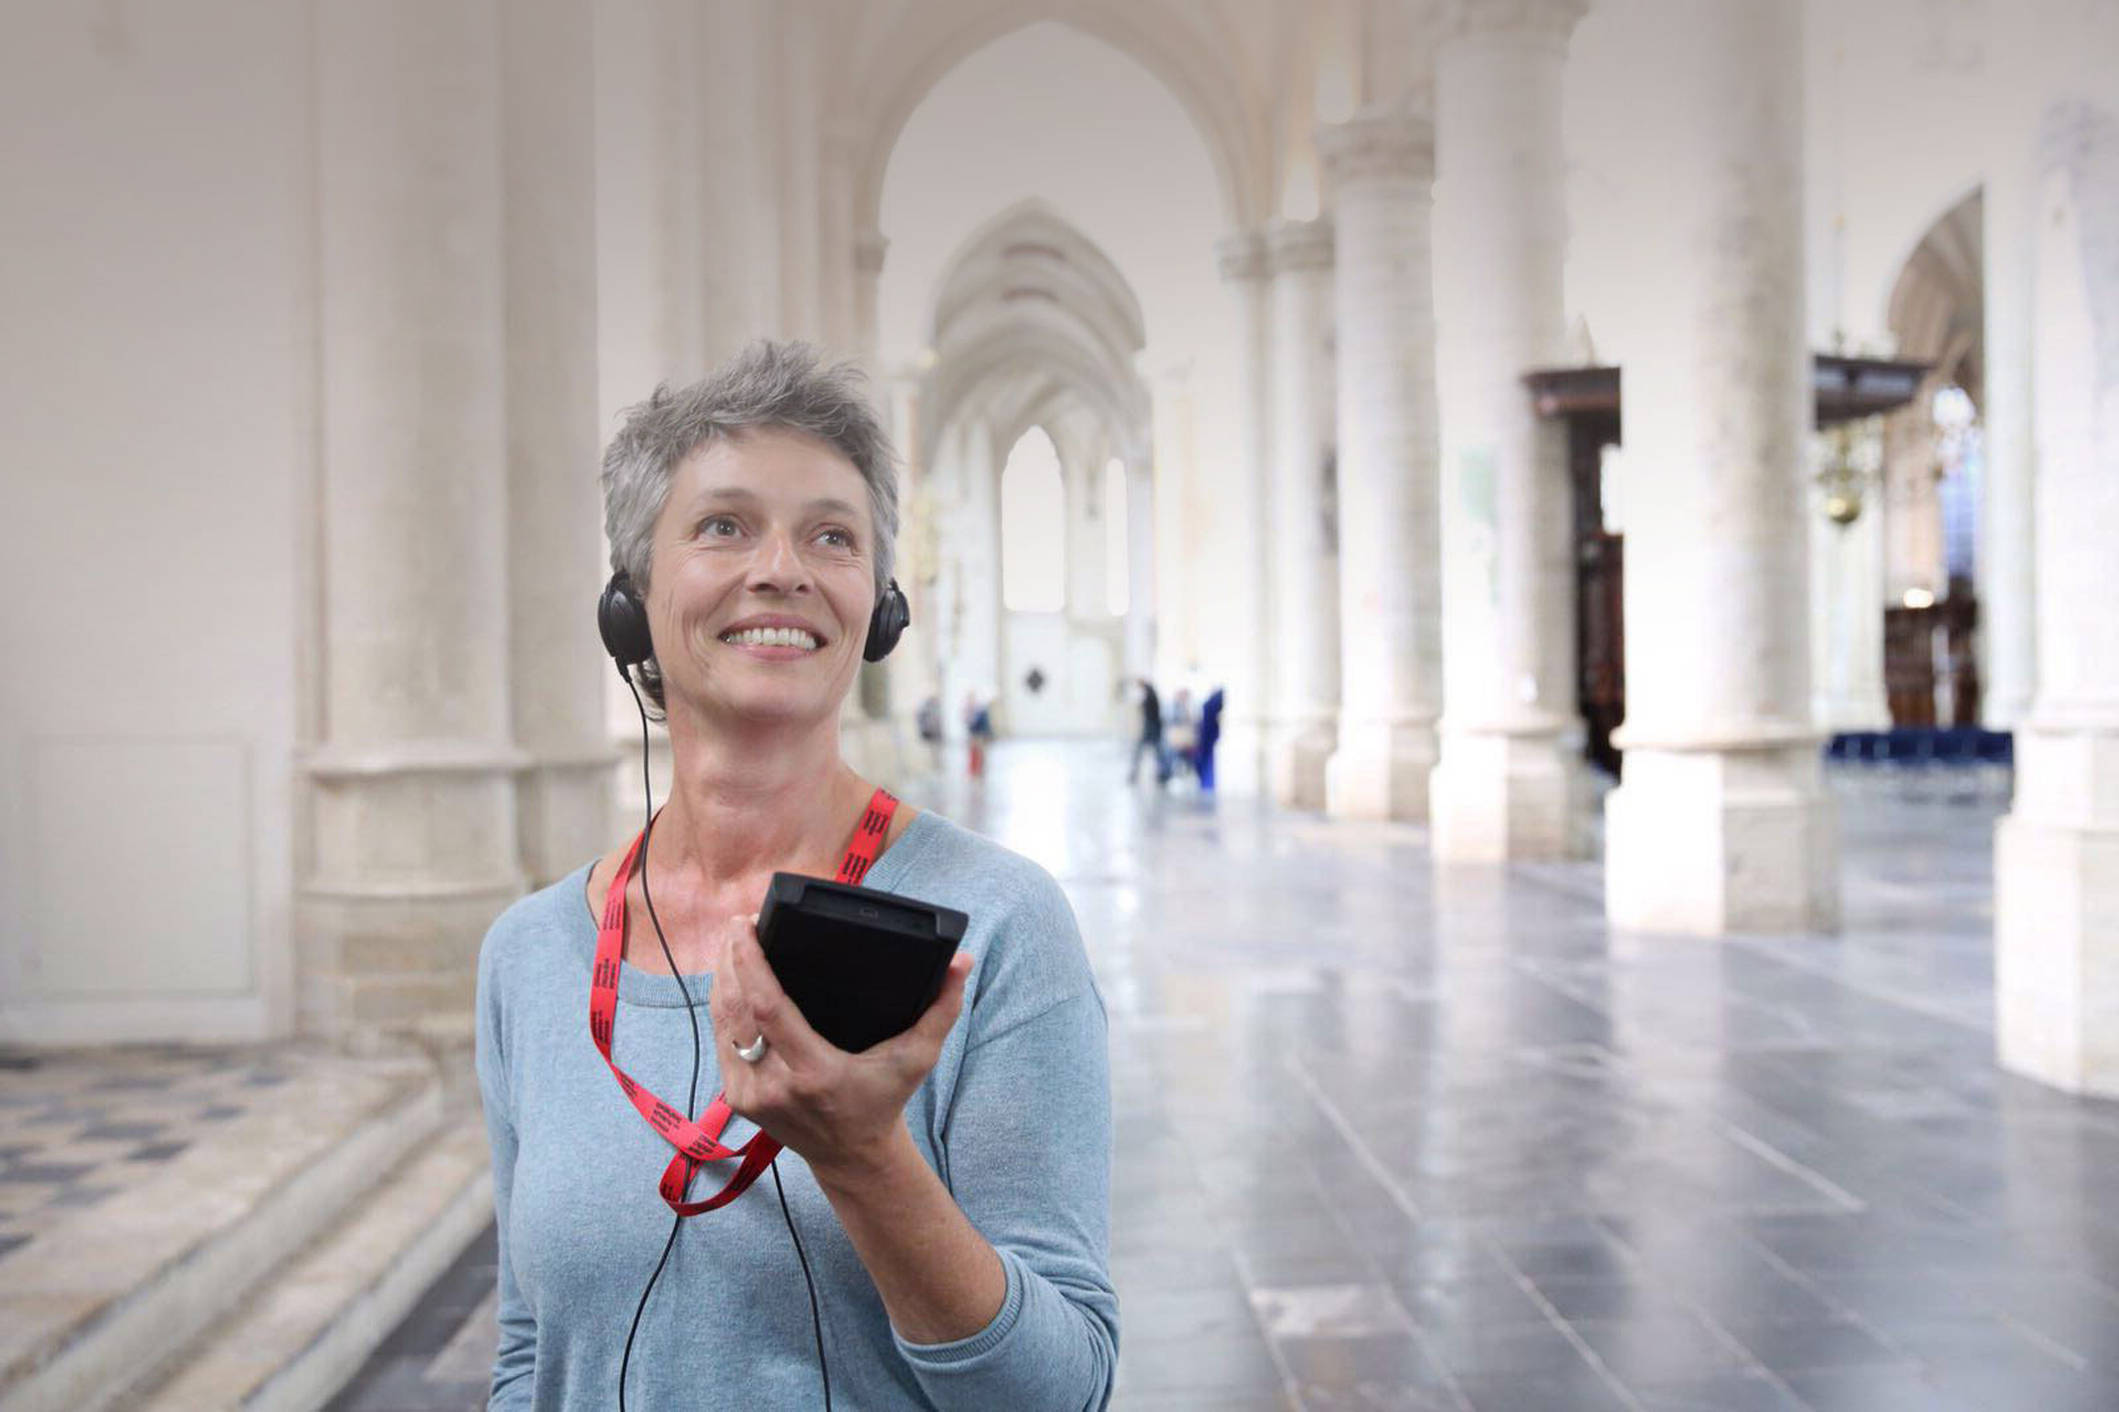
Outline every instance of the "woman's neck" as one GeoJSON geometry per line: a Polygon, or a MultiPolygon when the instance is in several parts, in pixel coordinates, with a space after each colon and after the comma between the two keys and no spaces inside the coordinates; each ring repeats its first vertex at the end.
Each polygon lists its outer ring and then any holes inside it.
{"type": "Polygon", "coordinates": [[[668,803],[656,820],[652,843],[656,874],[686,876],[710,893],[775,869],[831,871],[869,787],[840,757],[836,718],[796,732],[781,728],[736,732],[673,714],[669,723],[675,771],[668,803]]]}

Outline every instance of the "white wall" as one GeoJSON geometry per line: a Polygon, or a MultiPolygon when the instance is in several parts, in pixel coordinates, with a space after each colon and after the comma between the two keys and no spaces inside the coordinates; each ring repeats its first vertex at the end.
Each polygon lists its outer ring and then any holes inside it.
{"type": "Polygon", "coordinates": [[[10,669],[0,677],[0,1040],[267,1035],[290,1023],[291,769],[311,623],[314,330],[306,8],[258,0],[198,0],[184,6],[11,6],[0,65],[0,309],[0,471],[11,513],[0,518],[0,638],[10,669]]]}

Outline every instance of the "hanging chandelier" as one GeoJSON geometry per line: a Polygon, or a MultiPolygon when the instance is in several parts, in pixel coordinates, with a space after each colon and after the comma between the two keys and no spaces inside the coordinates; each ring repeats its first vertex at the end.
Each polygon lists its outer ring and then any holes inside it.
{"type": "Polygon", "coordinates": [[[1820,466],[1814,477],[1822,494],[1821,506],[1827,519],[1843,527],[1853,524],[1862,514],[1869,485],[1881,475],[1883,456],[1880,417],[1866,417],[1840,422],[1827,429],[1820,439],[1820,466]]]}

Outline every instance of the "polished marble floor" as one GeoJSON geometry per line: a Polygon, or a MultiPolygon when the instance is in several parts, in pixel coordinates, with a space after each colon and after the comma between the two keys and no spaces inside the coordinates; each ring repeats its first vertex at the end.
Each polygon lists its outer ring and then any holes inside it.
{"type": "MultiPolygon", "coordinates": [[[[1615,934],[1602,921],[1599,869],[1589,863],[1437,872],[1413,827],[1339,825],[1124,783],[1121,748],[1022,744],[996,749],[987,780],[907,792],[1043,861],[1072,895],[1110,1007],[1118,1120],[1113,1266],[1124,1308],[1120,1409],[1232,1412],[1447,1409],[1451,1412],[1767,1412],[2110,1412],[2119,1406],[2119,1104],[2074,1100],[2000,1073],[1991,1059],[1990,836],[2006,783],[1992,775],[1863,767],[1833,776],[1843,806],[1847,925],[1840,936],[1702,941],[1615,934]]],[[[489,1242],[447,1275],[337,1405],[346,1412],[476,1407],[491,1333],[489,1242]]]]}

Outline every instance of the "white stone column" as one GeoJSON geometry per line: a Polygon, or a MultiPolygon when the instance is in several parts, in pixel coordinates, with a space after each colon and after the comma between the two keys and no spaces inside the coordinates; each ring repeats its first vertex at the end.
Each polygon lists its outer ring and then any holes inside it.
{"type": "Polygon", "coordinates": [[[1214,604],[1208,615],[1215,649],[1209,667],[1216,680],[1202,684],[1209,692],[1217,684],[1225,689],[1223,734],[1217,753],[1217,787],[1228,796],[1255,795],[1265,783],[1267,569],[1264,547],[1265,482],[1271,442],[1270,365],[1270,310],[1265,241],[1258,233],[1246,231],[1225,238],[1218,247],[1221,272],[1235,298],[1239,316],[1237,359],[1240,377],[1236,463],[1217,476],[1212,498],[1216,527],[1214,604]]]}
{"type": "MultiPolygon", "coordinates": [[[[826,279],[826,305],[834,354],[854,359],[870,374],[868,393],[894,442],[903,437],[895,391],[878,376],[877,290],[888,242],[880,233],[871,230],[855,237],[851,227],[856,150],[851,140],[842,135],[829,144],[825,191],[826,265],[843,264],[844,279],[826,279]]],[[[886,780],[902,778],[909,764],[910,733],[906,706],[894,700],[894,684],[904,675],[906,658],[895,654],[881,663],[863,665],[841,718],[843,751],[860,769],[886,780]]],[[[909,465],[900,481],[901,535],[909,492],[909,465]]]]}
{"type": "MultiPolygon", "coordinates": [[[[879,316],[879,286],[889,244],[888,238],[878,230],[868,229],[857,235],[853,248],[854,275],[853,302],[855,353],[876,373],[875,362],[879,355],[880,343],[879,316]]],[[[902,439],[905,429],[902,424],[893,427],[893,433],[902,439]]]]}
{"type": "Polygon", "coordinates": [[[854,223],[855,186],[864,143],[856,133],[834,130],[821,143],[819,200],[818,204],[821,320],[823,342],[838,356],[868,359],[874,351],[864,341],[860,312],[858,233],[854,223]]]}
{"type": "Polygon", "coordinates": [[[1623,783],[1607,800],[1606,909],[1615,927],[1698,934],[1826,929],[1836,924],[1838,890],[1834,814],[1824,790],[1808,691],[1808,522],[1804,512],[1813,395],[1805,330],[1802,158],[1802,19],[1781,0],[1649,0],[1659,41],[1639,97],[1653,128],[1627,179],[1644,185],[1634,200],[1661,218],[1635,234],[1641,268],[1657,272],[1657,297],[1640,311],[1634,344],[1615,349],[1624,370],[1628,464],[1625,627],[1628,717],[1616,740],[1625,753],[1623,783]]]}
{"type": "Polygon", "coordinates": [[[2039,667],[2035,615],[2038,550],[2033,521],[2039,453],[2034,434],[2032,333],[2039,124],[2054,94],[2074,88],[2086,94],[2108,79],[2110,56],[2102,55],[2084,23],[2091,12],[2073,0],[2030,0],[2016,5],[1990,7],[1978,95],[1985,137],[1982,404],[1985,458],[1976,563],[1983,724],[1994,729],[2015,729],[2030,718],[2039,667]],[[2070,67],[2088,82],[2069,82],[2070,67]]]}
{"type": "Polygon", "coordinates": [[[1153,480],[1156,627],[1152,670],[1142,674],[1158,681],[1177,681],[1198,662],[1200,653],[1201,581],[1210,546],[1202,527],[1207,523],[1207,504],[1197,452],[1197,402],[1190,365],[1163,369],[1154,375],[1152,441],[1145,466],[1153,480]]]}
{"type": "Polygon", "coordinates": [[[509,658],[514,738],[530,756],[518,785],[518,830],[530,885],[549,884],[611,845],[615,761],[605,721],[607,660],[593,622],[593,606],[603,581],[602,505],[595,470],[600,452],[598,423],[593,26],[587,0],[516,0],[503,9],[505,116],[504,151],[509,658]]]}
{"type": "Polygon", "coordinates": [[[2038,687],[2032,713],[2017,729],[2015,806],[1996,831],[1996,1041],[2005,1067],[2071,1091],[2119,1098],[2119,614],[2119,365],[2119,109],[2071,102],[2049,111],[2041,137],[2032,347],[2039,466],[2036,488],[2038,687]]]}
{"type": "Polygon", "coordinates": [[[1564,858],[1586,852],[1588,836],[1574,669],[1572,496],[1563,424],[1535,416],[1521,376],[1565,360],[1566,173],[1562,137],[1562,84],[1569,36],[1588,0],[1473,0],[1458,11],[1437,55],[1435,243],[1443,560],[1443,657],[1446,705],[1432,790],[1433,856],[1444,863],[1564,858]]]}
{"type": "Polygon", "coordinates": [[[599,427],[614,428],[621,410],[645,399],[660,381],[681,386],[701,376],[709,359],[705,313],[717,289],[708,278],[706,251],[723,252],[724,230],[702,227],[702,217],[726,210],[703,199],[706,144],[699,107],[718,88],[698,81],[699,50],[711,42],[702,34],[701,11],[692,0],[606,0],[596,5],[593,44],[582,58],[596,67],[595,217],[597,222],[599,427]]]}
{"type": "Polygon", "coordinates": [[[468,1017],[478,945],[489,922],[524,886],[516,838],[516,771],[530,762],[511,743],[504,311],[501,24],[496,6],[321,5],[316,12],[322,470],[318,628],[323,712],[320,744],[303,760],[310,811],[298,897],[303,1027],[342,1039],[443,1015],[468,1017]]]}
{"type": "Polygon", "coordinates": [[[1067,524],[1063,541],[1065,556],[1063,565],[1066,599],[1063,611],[1069,622],[1070,634],[1085,624],[1092,624],[1103,615],[1106,576],[1102,486],[1105,455],[1101,441],[1067,435],[1056,442],[1060,453],[1063,494],[1067,524]]]}
{"type": "Polygon", "coordinates": [[[1160,609],[1156,571],[1156,498],[1153,465],[1145,455],[1137,453],[1126,457],[1126,482],[1128,494],[1128,611],[1126,624],[1124,674],[1129,680],[1154,675],[1160,609]]]}
{"type": "Polygon", "coordinates": [[[774,335],[780,327],[780,245],[773,197],[778,179],[772,143],[760,138],[760,128],[778,121],[770,110],[778,87],[771,63],[775,44],[773,13],[753,0],[683,0],[701,13],[705,48],[688,70],[704,123],[701,144],[704,204],[701,214],[701,280],[705,298],[703,343],[705,367],[718,367],[751,340],[774,335]]]}
{"type": "Polygon", "coordinates": [[[1990,166],[1984,200],[1984,404],[1985,460],[1977,563],[1982,665],[1982,724],[1993,729],[2011,729],[2028,717],[2037,676],[2035,623],[2036,551],[2033,513],[2037,460],[2033,430],[2031,344],[2033,194],[2022,156],[2011,153],[1990,166]]]}
{"type": "Polygon", "coordinates": [[[921,658],[931,640],[931,624],[925,621],[933,608],[919,580],[922,536],[929,532],[921,521],[928,498],[922,488],[927,473],[915,421],[916,383],[908,378],[884,378],[877,367],[876,291],[887,241],[873,232],[856,245],[857,338],[860,357],[872,376],[870,387],[899,456],[899,529],[895,575],[906,595],[913,621],[897,650],[883,662],[863,669],[862,694],[866,711],[885,724],[899,771],[918,765],[914,715],[932,683],[921,658]]]}
{"type": "Polygon", "coordinates": [[[771,135],[759,134],[757,140],[776,142],[781,290],[781,325],[787,336],[811,340],[826,339],[822,238],[824,225],[822,208],[824,152],[822,20],[814,0],[782,0],[772,8],[778,43],[777,125],[771,135]]]}
{"type": "Polygon", "coordinates": [[[1272,460],[1266,520],[1272,655],[1268,767],[1274,799],[1285,807],[1317,811],[1325,807],[1325,765],[1336,745],[1340,640],[1335,523],[1328,523],[1325,478],[1333,447],[1332,228],[1327,220],[1280,221],[1268,227],[1267,241],[1272,273],[1272,460]]]}
{"type": "Polygon", "coordinates": [[[924,628],[935,691],[943,707],[944,736],[955,745],[964,739],[956,708],[964,688],[962,677],[966,623],[966,546],[956,537],[963,531],[961,505],[966,493],[968,427],[959,422],[923,439],[928,449],[922,473],[927,489],[926,512],[935,527],[925,540],[934,549],[933,584],[926,600],[932,605],[924,628]]]}
{"type": "Polygon", "coordinates": [[[996,447],[994,433],[984,421],[966,420],[952,426],[937,466],[936,495],[940,565],[937,648],[945,723],[952,740],[961,740],[960,709],[967,690],[996,701],[1000,694],[1000,649],[1003,624],[999,554],[999,478],[1007,448],[996,447]]]}
{"type": "Polygon", "coordinates": [[[1326,770],[1327,811],[1341,818],[1425,820],[1440,708],[1439,529],[1436,502],[1436,418],[1430,224],[1434,164],[1431,126],[1420,118],[1376,112],[1319,131],[1319,147],[1334,195],[1341,661],[1342,683],[1338,742],[1326,770]]]}

